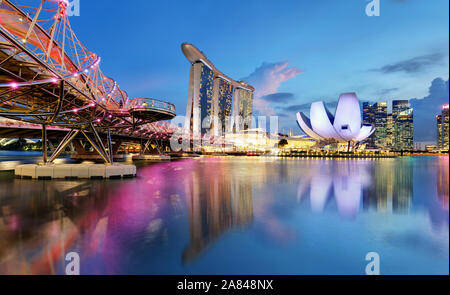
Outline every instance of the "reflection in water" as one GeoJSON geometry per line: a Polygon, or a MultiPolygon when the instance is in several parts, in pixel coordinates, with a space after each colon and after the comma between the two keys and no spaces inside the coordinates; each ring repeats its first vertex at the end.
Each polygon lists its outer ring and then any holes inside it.
{"type": "Polygon", "coordinates": [[[449,222],[449,157],[441,157],[437,164],[437,174],[436,178],[437,190],[437,200],[434,202],[430,202],[429,206],[430,210],[430,217],[432,224],[435,229],[438,229],[444,226],[448,228],[449,222]]]}
{"type": "Polygon", "coordinates": [[[438,166],[437,188],[438,197],[440,201],[442,204],[442,208],[447,209],[448,212],[449,204],[449,158],[447,157],[441,157],[438,166]]]}
{"type": "MultiPolygon", "coordinates": [[[[230,261],[237,252],[248,249],[256,262],[274,260],[274,264],[244,264],[248,271],[271,273],[276,266],[278,273],[298,273],[309,265],[305,261],[321,257],[326,250],[335,251],[329,247],[337,226],[345,227],[347,239],[338,239],[347,248],[358,246],[365,251],[365,247],[374,243],[370,236],[357,227],[366,214],[380,214],[381,218],[373,227],[381,230],[387,215],[405,219],[401,225],[409,227],[406,234],[389,230],[386,239],[385,251],[393,251],[392,247],[410,250],[412,240],[418,245],[427,245],[428,234],[418,229],[417,224],[423,224],[421,211],[428,212],[430,223],[439,239],[423,249],[448,249],[448,236],[439,231],[443,226],[448,232],[448,157],[436,158],[429,157],[376,160],[325,160],[303,159],[297,160],[254,158],[205,158],[156,164],[140,167],[136,179],[112,181],[39,181],[15,179],[11,174],[0,174],[0,274],[64,274],[64,253],[75,251],[79,253],[83,262],[82,274],[185,273],[201,264],[208,267],[196,270],[201,273],[222,269],[215,267],[221,261],[230,261]],[[279,263],[283,257],[297,257],[303,253],[308,253],[303,263],[279,263]],[[226,249],[218,250],[226,240],[226,249]],[[212,258],[205,253],[215,252],[212,258]],[[317,250],[321,245],[327,249],[317,250]]],[[[331,258],[329,264],[321,260],[324,273],[333,268],[340,269],[331,258]]],[[[243,266],[240,262],[232,267],[238,272],[243,266]]],[[[421,256],[421,252],[414,252],[410,255],[421,256]]],[[[403,262],[409,257],[399,257],[403,262]]]]}
{"type": "Polygon", "coordinates": [[[412,163],[411,161],[404,161],[403,165],[398,165],[396,160],[386,160],[381,163],[379,162],[372,165],[370,169],[371,181],[370,185],[365,188],[363,194],[364,201],[363,206],[365,210],[374,209],[378,211],[384,211],[392,209],[392,211],[400,213],[402,212],[407,213],[409,210],[411,199],[413,195],[413,181],[414,177],[412,163]]]}
{"type": "Polygon", "coordinates": [[[337,204],[338,211],[342,216],[351,218],[355,217],[359,210],[362,191],[367,184],[368,180],[367,170],[370,162],[354,161],[340,161],[338,165],[332,165],[332,161],[324,161],[314,167],[316,168],[308,175],[312,175],[311,179],[307,177],[301,179],[298,186],[298,195],[302,195],[305,190],[308,180],[310,183],[310,196],[311,208],[313,212],[322,212],[329,201],[330,194],[334,196],[337,204]]]}
{"type": "Polygon", "coordinates": [[[243,228],[251,223],[253,218],[252,191],[252,183],[247,179],[243,179],[231,174],[224,163],[218,162],[217,168],[211,173],[210,167],[205,166],[192,172],[191,177],[186,179],[185,188],[187,207],[189,217],[190,243],[183,253],[183,262],[185,263],[193,260],[210,244],[222,234],[233,227],[243,228]]]}
{"type": "Polygon", "coordinates": [[[103,191],[103,183],[96,184],[88,182],[38,182],[23,180],[15,180],[11,183],[0,182],[0,189],[2,193],[0,201],[0,264],[0,273],[29,274],[52,274],[57,273],[57,261],[63,262],[65,253],[73,246],[78,236],[98,218],[94,215],[106,206],[106,198],[98,197],[98,193],[103,191]]]}

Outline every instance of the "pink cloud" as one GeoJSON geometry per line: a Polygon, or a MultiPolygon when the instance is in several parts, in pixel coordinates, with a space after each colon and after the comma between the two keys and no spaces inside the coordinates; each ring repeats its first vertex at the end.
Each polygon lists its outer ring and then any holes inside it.
{"type": "Polygon", "coordinates": [[[283,82],[285,82],[295,77],[303,72],[303,71],[296,67],[289,67],[289,61],[284,62],[270,63],[264,63],[246,78],[243,79],[255,87],[254,109],[265,115],[273,115],[275,114],[274,110],[270,107],[270,103],[260,98],[264,96],[271,94],[277,93],[279,88],[283,82]]]}

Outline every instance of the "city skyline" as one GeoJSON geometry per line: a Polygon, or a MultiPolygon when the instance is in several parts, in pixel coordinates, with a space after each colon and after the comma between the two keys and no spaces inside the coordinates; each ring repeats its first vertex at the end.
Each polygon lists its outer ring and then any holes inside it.
{"type": "Polygon", "coordinates": [[[367,146],[372,149],[391,150],[401,151],[404,150],[413,150],[415,146],[414,135],[414,109],[410,107],[410,104],[408,100],[393,100],[390,109],[387,102],[385,101],[378,102],[372,105],[368,102],[363,102],[363,123],[374,126],[375,130],[374,134],[367,139],[367,146]],[[388,109],[392,110],[388,113],[388,109]]]}
{"type": "MultiPolygon", "coordinates": [[[[348,4],[330,3],[326,6],[304,1],[288,1],[281,5],[265,1],[238,3],[243,8],[233,14],[233,18],[240,21],[225,21],[229,15],[226,11],[234,5],[203,2],[179,3],[180,9],[175,11],[166,4],[141,2],[125,7],[116,6],[102,1],[82,1],[81,15],[73,22],[79,33],[104,59],[116,61],[105,63],[104,67],[114,74],[114,78],[135,97],[150,96],[166,98],[174,102],[178,110],[185,110],[187,76],[185,72],[185,59],[179,52],[179,44],[188,41],[205,50],[220,69],[237,79],[244,78],[256,88],[255,113],[276,114],[280,116],[280,128],[295,130],[295,114],[305,105],[317,100],[322,100],[333,105],[337,96],[342,92],[355,91],[363,101],[387,101],[428,97],[430,84],[436,77],[448,81],[448,20],[448,1],[437,1],[430,5],[424,1],[381,1],[381,17],[369,17],[365,15],[365,1],[354,1],[348,4]],[[112,21],[128,10],[132,8],[135,18],[127,20],[132,25],[137,22],[149,11],[159,11],[149,21],[147,31],[137,29],[125,38],[131,42],[143,42],[143,46],[130,46],[125,42],[110,48],[105,46],[114,35],[98,38],[89,32],[90,28],[98,25],[97,19],[105,20],[100,26],[116,30],[118,35],[124,30],[112,21]],[[207,25],[180,12],[183,7],[206,13],[211,10],[217,11],[217,21],[207,25]],[[118,58],[122,52],[129,52],[139,63],[132,64],[118,58]],[[269,17],[275,21],[265,24],[264,19],[269,17]],[[328,19],[326,23],[319,22],[324,18],[328,19]],[[139,10],[133,9],[137,5],[141,6],[139,10]],[[339,37],[345,32],[346,38],[339,37]],[[128,75],[131,70],[136,75],[128,75]]],[[[418,128],[417,141],[429,141],[431,137],[418,128]]],[[[428,121],[431,129],[436,114],[432,113],[428,121]]]]}

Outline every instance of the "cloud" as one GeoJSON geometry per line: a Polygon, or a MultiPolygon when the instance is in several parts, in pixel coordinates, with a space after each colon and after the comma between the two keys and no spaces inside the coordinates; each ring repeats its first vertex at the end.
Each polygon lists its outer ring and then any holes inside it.
{"type": "Polygon", "coordinates": [[[438,65],[442,64],[442,61],[445,56],[445,54],[439,52],[435,53],[419,56],[409,59],[386,65],[378,69],[372,69],[375,71],[385,73],[393,73],[397,72],[412,73],[416,73],[420,72],[424,70],[429,66],[438,65]]]}
{"type": "MultiPolygon", "coordinates": [[[[295,113],[300,112],[304,112],[305,114],[309,114],[311,103],[306,103],[304,104],[297,104],[291,105],[284,107],[280,108],[282,111],[286,112],[295,113]]],[[[330,102],[326,102],[325,104],[328,109],[331,110],[335,109],[337,106],[338,101],[334,101],[330,102]]]]}
{"type": "Polygon", "coordinates": [[[267,102],[278,103],[286,103],[291,101],[295,98],[293,93],[289,93],[279,92],[281,93],[276,93],[263,96],[261,99],[267,101],[267,102]]]}
{"type": "Polygon", "coordinates": [[[386,89],[382,89],[379,91],[379,95],[381,96],[385,96],[393,92],[400,90],[400,88],[388,88],[386,89]]]}
{"type": "Polygon", "coordinates": [[[283,82],[285,82],[293,78],[302,73],[300,69],[296,67],[289,67],[289,62],[287,61],[281,62],[269,63],[265,62],[247,77],[242,79],[246,81],[255,87],[254,109],[262,114],[269,115],[274,115],[274,110],[270,105],[271,101],[266,100],[268,95],[272,95],[277,93],[279,88],[283,82]],[[266,99],[262,98],[266,97],[266,99]]]}
{"type": "Polygon", "coordinates": [[[445,81],[441,78],[435,78],[432,82],[429,88],[429,95],[421,99],[414,98],[410,100],[411,107],[414,109],[414,140],[419,142],[432,141],[436,141],[437,137],[436,116],[441,113],[443,104],[449,104],[449,80],[445,81]]]}

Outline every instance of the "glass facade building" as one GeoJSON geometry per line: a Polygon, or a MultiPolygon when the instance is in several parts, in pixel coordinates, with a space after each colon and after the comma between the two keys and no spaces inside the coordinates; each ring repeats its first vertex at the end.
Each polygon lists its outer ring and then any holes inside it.
{"type": "Polygon", "coordinates": [[[216,105],[217,107],[217,111],[216,113],[218,121],[219,126],[218,127],[220,134],[223,135],[230,130],[227,130],[228,126],[228,121],[232,114],[232,106],[234,90],[232,83],[223,79],[219,78],[216,80],[218,84],[218,96],[216,105]]]}
{"type": "Polygon", "coordinates": [[[438,150],[442,150],[443,148],[443,128],[442,115],[438,115],[436,116],[437,122],[437,137],[438,135],[437,146],[438,150]]]}
{"type": "Polygon", "coordinates": [[[202,135],[210,130],[211,119],[213,114],[212,112],[213,108],[213,71],[205,65],[202,65],[201,68],[199,92],[198,100],[199,100],[201,124],[202,135]]]}
{"type": "Polygon", "coordinates": [[[253,110],[252,105],[253,107],[253,93],[247,90],[243,89],[239,89],[239,100],[238,113],[239,117],[243,119],[244,130],[248,130],[251,126],[251,119],[253,110]]]}
{"type": "Polygon", "coordinates": [[[450,129],[449,124],[449,105],[444,105],[442,108],[442,114],[437,116],[437,129],[438,137],[437,144],[438,150],[443,151],[449,151],[449,135],[450,129]]]}
{"type": "Polygon", "coordinates": [[[374,147],[381,149],[386,149],[387,147],[387,121],[388,117],[387,108],[387,102],[378,102],[373,106],[374,112],[375,130],[373,138],[374,138],[374,147]]]}
{"type": "Polygon", "coordinates": [[[391,150],[393,147],[394,126],[393,122],[393,118],[392,114],[388,114],[387,119],[387,133],[386,146],[388,150],[391,150]]]}
{"type": "Polygon", "coordinates": [[[363,102],[363,124],[369,125],[374,124],[374,115],[372,105],[368,102],[363,102]]]}
{"type": "Polygon", "coordinates": [[[413,109],[409,107],[409,101],[393,101],[393,113],[394,137],[393,135],[394,142],[393,149],[397,151],[413,150],[414,146],[413,135],[413,109]]]}
{"type": "Polygon", "coordinates": [[[443,116],[443,149],[447,151],[449,151],[449,109],[449,105],[447,105],[443,107],[442,118],[443,116]]]}
{"type": "Polygon", "coordinates": [[[413,150],[413,109],[409,107],[409,100],[394,100],[392,103],[392,113],[388,114],[387,102],[378,102],[372,105],[367,102],[363,103],[363,124],[373,125],[376,128],[374,133],[367,141],[368,147],[377,149],[394,150],[400,151],[405,150],[413,150]]]}
{"type": "Polygon", "coordinates": [[[194,146],[200,148],[199,142],[208,142],[204,135],[211,136],[211,143],[216,143],[215,137],[225,137],[225,134],[234,130],[239,131],[245,129],[251,128],[251,120],[241,127],[241,122],[232,119],[235,117],[247,118],[252,116],[254,88],[243,81],[239,82],[233,80],[222,73],[211,63],[201,51],[191,44],[187,43],[183,43],[181,47],[184,54],[191,64],[185,124],[185,134],[189,134],[194,141],[194,146]],[[238,122],[240,127],[234,128],[234,122],[238,122]]]}
{"type": "Polygon", "coordinates": [[[367,140],[368,148],[386,149],[388,146],[388,119],[387,102],[379,102],[372,105],[367,102],[363,102],[363,123],[367,125],[371,125],[376,128],[374,134],[367,140]]]}

